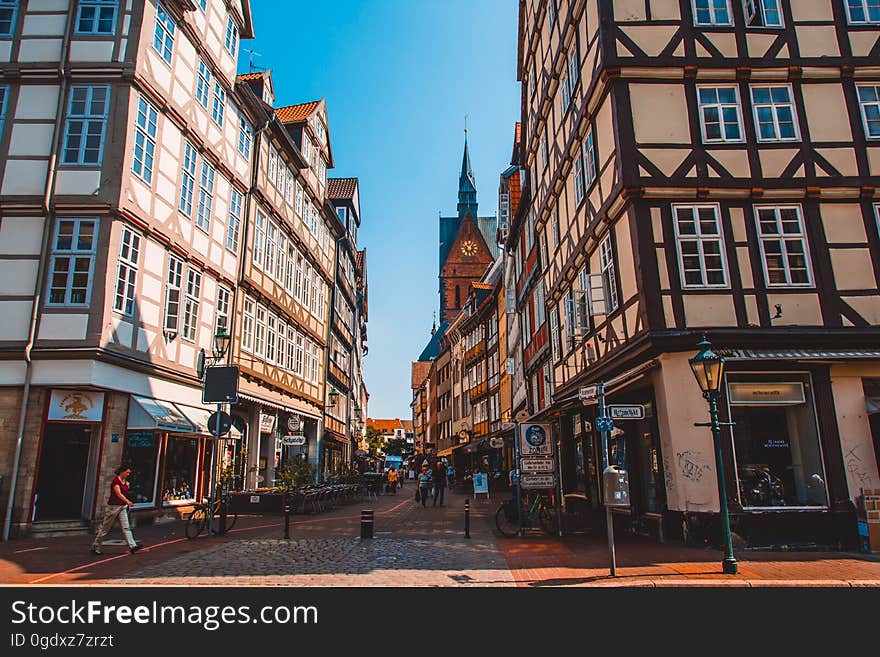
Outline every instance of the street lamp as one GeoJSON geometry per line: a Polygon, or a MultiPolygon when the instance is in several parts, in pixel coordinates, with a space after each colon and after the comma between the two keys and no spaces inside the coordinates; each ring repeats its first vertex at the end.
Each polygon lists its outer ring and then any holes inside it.
{"type": "Polygon", "coordinates": [[[722,540],[724,544],[724,554],[722,566],[724,574],[738,574],[738,565],[733,552],[721,447],[721,424],[732,427],[733,423],[719,421],[717,401],[720,393],[724,367],[724,358],[714,353],[711,348],[711,344],[704,334],[698,345],[700,351],[688,361],[704,397],[709,403],[710,423],[695,423],[695,426],[704,426],[711,427],[715,451],[716,468],[722,527],[722,540]]]}
{"type": "Polygon", "coordinates": [[[214,343],[213,354],[216,362],[219,362],[225,355],[232,337],[227,332],[223,326],[217,330],[217,332],[214,337],[214,343]]]}

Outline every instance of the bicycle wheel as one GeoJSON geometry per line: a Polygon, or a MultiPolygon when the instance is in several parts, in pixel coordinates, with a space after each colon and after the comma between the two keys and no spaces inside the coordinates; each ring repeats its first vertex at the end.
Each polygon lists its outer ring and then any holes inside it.
{"type": "Polygon", "coordinates": [[[541,506],[538,513],[538,517],[540,525],[544,532],[551,535],[557,534],[558,527],[555,509],[545,506],[541,506]]]}
{"type": "MultiPolygon", "coordinates": [[[[238,516],[236,512],[227,510],[226,524],[224,533],[230,531],[234,526],[237,520],[238,516]]],[[[220,527],[220,515],[219,511],[215,514],[214,521],[214,526],[217,532],[220,533],[219,529],[220,527]]]]}
{"type": "Polygon", "coordinates": [[[513,537],[517,536],[518,528],[516,516],[507,508],[507,504],[502,504],[496,512],[495,519],[495,523],[498,530],[504,537],[513,537]]]}
{"type": "Polygon", "coordinates": [[[199,506],[194,509],[187,520],[185,528],[185,532],[188,539],[194,539],[203,531],[206,525],[207,518],[207,514],[204,507],[199,506]]]}

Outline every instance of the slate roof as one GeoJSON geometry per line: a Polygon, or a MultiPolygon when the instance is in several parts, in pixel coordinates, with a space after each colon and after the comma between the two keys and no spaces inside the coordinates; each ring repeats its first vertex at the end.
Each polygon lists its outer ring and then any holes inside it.
{"type": "Polygon", "coordinates": [[[422,352],[418,360],[421,361],[430,361],[436,359],[439,354],[440,348],[440,341],[445,333],[449,325],[449,322],[441,322],[437,329],[422,352]]]}

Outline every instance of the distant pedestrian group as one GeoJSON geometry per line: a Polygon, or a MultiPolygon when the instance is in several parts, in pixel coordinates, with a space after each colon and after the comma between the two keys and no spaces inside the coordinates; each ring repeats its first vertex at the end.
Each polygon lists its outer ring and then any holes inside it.
{"type": "Polygon", "coordinates": [[[437,506],[438,500],[441,507],[443,506],[445,497],[445,491],[447,484],[447,470],[446,466],[443,462],[438,460],[432,469],[426,461],[422,464],[420,473],[418,477],[418,489],[416,493],[416,503],[421,502],[423,507],[427,507],[427,502],[429,495],[432,499],[432,506],[437,506]]]}

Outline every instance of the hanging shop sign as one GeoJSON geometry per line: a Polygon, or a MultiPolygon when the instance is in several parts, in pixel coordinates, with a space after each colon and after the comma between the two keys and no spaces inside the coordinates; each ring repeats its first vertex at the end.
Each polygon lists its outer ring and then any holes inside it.
{"type": "Polygon", "coordinates": [[[520,478],[522,489],[549,489],[555,487],[555,478],[552,473],[534,474],[524,474],[520,478]]]}
{"type": "Polygon", "coordinates": [[[541,455],[552,455],[552,444],[550,440],[550,435],[551,427],[549,424],[527,423],[520,424],[520,453],[522,456],[541,455]]]}
{"type": "Polygon", "coordinates": [[[281,444],[285,446],[303,446],[306,442],[306,436],[302,434],[298,434],[296,435],[286,435],[281,437],[281,444]]]}
{"type": "Polygon", "coordinates": [[[758,383],[730,382],[728,386],[730,403],[741,405],[796,405],[805,403],[804,385],[800,382],[762,382],[758,383]]]}
{"type": "Polygon", "coordinates": [[[555,469],[554,458],[528,457],[521,459],[520,468],[522,473],[552,473],[555,469]]]}
{"type": "Polygon", "coordinates": [[[492,448],[499,448],[503,447],[504,443],[503,437],[499,436],[495,436],[489,439],[489,446],[492,448]]]}
{"type": "Polygon", "coordinates": [[[51,421],[76,422],[101,422],[103,413],[104,393],[100,392],[69,390],[53,390],[51,396],[48,412],[47,419],[51,421]]]}
{"type": "Polygon", "coordinates": [[[645,415],[645,406],[638,404],[632,404],[630,405],[609,405],[606,407],[608,415],[611,419],[630,420],[635,420],[644,419],[645,415]]]}
{"type": "Polygon", "coordinates": [[[270,414],[260,413],[260,429],[261,433],[273,433],[275,427],[276,417],[274,414],[270,414]]]}
{"type": "Polygon", "coordinates": [[[287,422],[287,427],[290,432],[295,433],[299,432],[302,427],[302,419],[297,415],[289,415],[287,422]]]}

